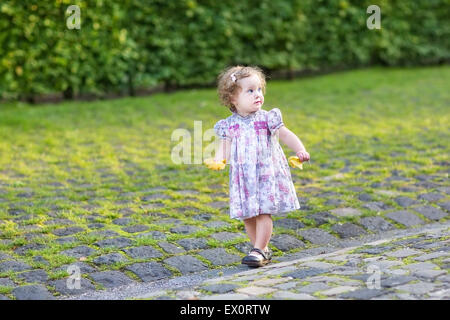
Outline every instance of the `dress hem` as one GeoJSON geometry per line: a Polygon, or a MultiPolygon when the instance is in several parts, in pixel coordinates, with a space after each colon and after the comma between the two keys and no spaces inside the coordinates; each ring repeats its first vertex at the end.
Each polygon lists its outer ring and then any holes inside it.
{"type": "Polygon", "coordinates": [[[244,220],[256,217],[262,214],[266,214],[275,215],[283,213],[291,212],[297,210],[298,210],[302,207],[300,205],[298,208],[285,210],[283,211],[279,211],[271,213],[270,212],[266,213],[258,213],[257,215],[251,216],[233,217],[230,216],[231,219],[240,220],[244,220]]]}

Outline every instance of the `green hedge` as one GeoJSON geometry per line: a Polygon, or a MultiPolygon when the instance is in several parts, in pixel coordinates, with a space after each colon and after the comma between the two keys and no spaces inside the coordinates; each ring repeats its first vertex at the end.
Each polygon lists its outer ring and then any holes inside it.
{"type": "Polygon", "coordinates": [[[367,8],[374,1],[346,0],[335,1],[329,0],[220,0],[154,0],[150,1],[128,0],[99,0],[79,1],[75,0],[33,1],[1,0],[0,9],[0,97],[8,99],[29,98],[41,94],[64,92],[66,97],[82,94],[101,95],[108,92],[131,94],[138,88],[144,87],[211,84],[221,69],[230,64],[256,64],[269,71],[313,69],[318,70],[339,67],[356,67],[374,64],[395,65],[417,65],[447,62],[450,56],[449,49],[450,29],[448,21],[450,0],[378,0],[376,4],[381,8],[381,30],[370,30],[366,28],[367,8]],[[66,26],[66,9],[71,3],[81,7],[81,30],[69,30],[66,26]]]}

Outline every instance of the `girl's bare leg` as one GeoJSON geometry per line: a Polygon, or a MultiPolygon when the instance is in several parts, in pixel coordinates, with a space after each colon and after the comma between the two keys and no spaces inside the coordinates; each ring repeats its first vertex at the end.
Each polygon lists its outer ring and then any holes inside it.
{"type": "Polygon", "coordinates": [[[256,217],[256,239],[254,244],[254,248],[255,247],[264,251],[267,251],[267,247],[271,238],[273,226],[273,222],[270,214],[261,214],[256,217]]]}
{"type": "Polygon", "coordinates": [[[249,236],[250,241],[253,247],[255,245],[256,237],[256,218],[258,217],[252,217],[254,218],[245,219],[244,222],[245,227],[247,235],[249,236]]]}

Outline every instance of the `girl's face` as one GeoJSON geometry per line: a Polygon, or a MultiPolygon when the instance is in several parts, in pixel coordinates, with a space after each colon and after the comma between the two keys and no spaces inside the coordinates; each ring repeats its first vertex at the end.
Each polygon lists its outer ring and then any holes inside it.
{"type": "Polygon", "coordinates": [[[235,94],[235,96],[231,99],[233,103],[237,110],[237,113],[244,117],[252,113],[256,112],[260,110],[264,102],[264,98],[260,78],[255,74],[237,81],[241,89],[239,93],[235,94]]]}

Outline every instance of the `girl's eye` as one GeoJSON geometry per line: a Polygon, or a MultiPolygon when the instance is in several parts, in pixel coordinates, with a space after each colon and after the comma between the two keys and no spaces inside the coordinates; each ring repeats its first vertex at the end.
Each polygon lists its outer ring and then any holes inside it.
{"type": "Polygon", "coordinates": [[[253,90],[251,89],[249,89],[248,92],[253,92],[253,90]]]}
{"type": "Polygon", "coordinates": [[[259,88],[258,87],[258,91],[261,91],[263,89],[259,88]]]}

